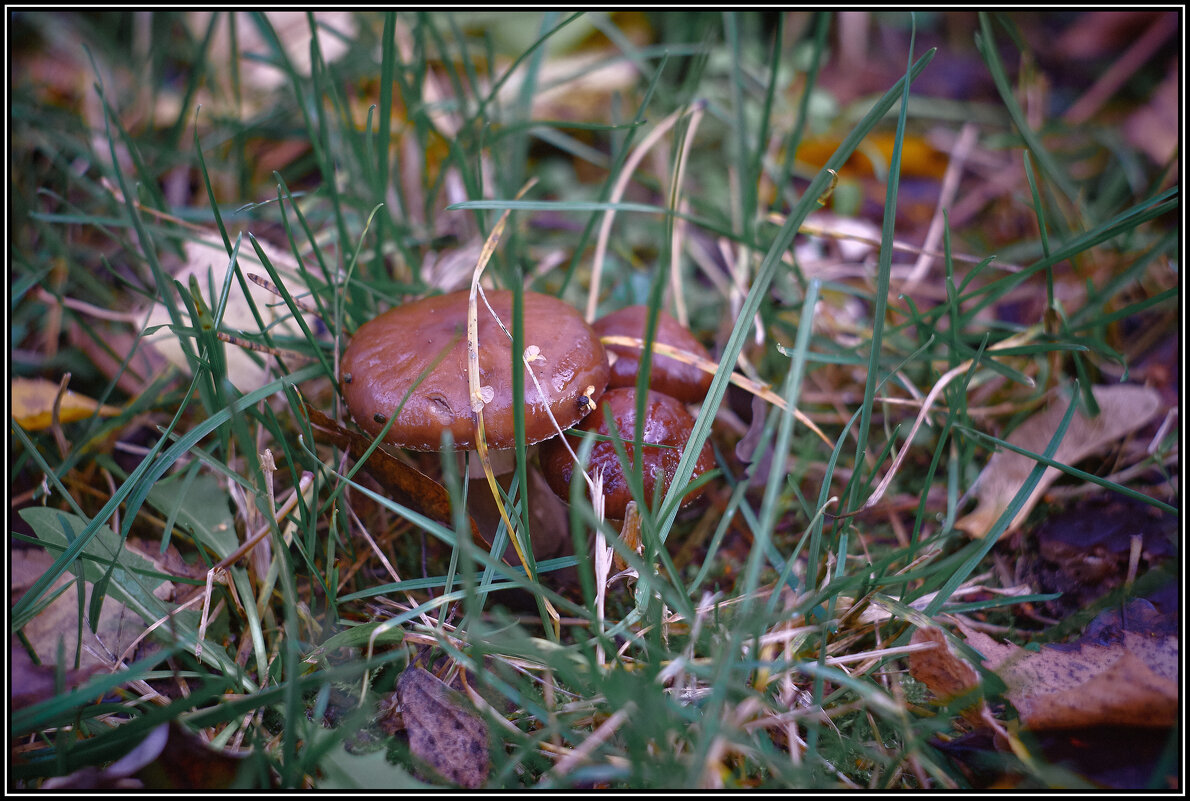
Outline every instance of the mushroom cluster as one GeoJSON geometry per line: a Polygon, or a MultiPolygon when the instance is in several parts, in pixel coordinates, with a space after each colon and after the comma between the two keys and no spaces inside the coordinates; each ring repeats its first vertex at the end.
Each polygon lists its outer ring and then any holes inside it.
{"type": "MultiPolygon", "coordinates": [[[[515,447],[512,387],[512,365],[520,363],[525,371],[525,444],[541,443],[540,461],[550,487],[565,500],[577,465],[556,431],[571,428],[603,435],[592,449],[590,469],[602,470],[607,518],[622,519],[631,494],[610,434],[623,440],[630,463],[634,458],[637,371],[641,349],[620,345],[602,346],[601,336],[644,338],[648,309],[642,305],[622,309],[588,325],[576,309],[555,298],[526,290],[523,296],[525,345],[535,349],[527,364],[511,353],[511,340],[499,320],[511,320],[512,292],[489,291],[478,312],[479,367],[486,441],[492,450],[515,447]]],[[[475,449],[475,421],[468,383],[467,324],[468,292],[462,291],[423,299],[390,309],[360,327],[341,357],[342,393],[351,415],[362,429],[376,437],[387,427],[386,441],[399,447],[422,451],[438,451],[448,430],[456,449],[475,449]]],[[[660,354],[653,357],[642,429],[644,490],[650,499],[658,485],[665,494],[695,422],[684,406],[703,399],[711,377],[698,368],[660,354]]],[[[708,358],[705,348],[676,320],[661,312],[654,340],[708,358]]],[[[704,444],[697,461],[694,478],[714,467],[709,445],[704,444]]],[[[699,496],[696,489],[683,499],[684,506],[699,496]]]]}

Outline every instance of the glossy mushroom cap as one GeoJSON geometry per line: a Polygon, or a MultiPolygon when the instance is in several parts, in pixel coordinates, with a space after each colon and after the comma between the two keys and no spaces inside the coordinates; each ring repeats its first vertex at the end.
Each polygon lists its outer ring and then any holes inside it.
{"type": "MultiPolygon", "coordinates": [[[[411,450],[438,451],[443,430],[450,429],[457,449],[475,448],[475,417],[470,404],[467,359],[467,290],[423,299],[388,310],[359,328],[341,359],[342,390],[348,409],[362,429],[375,436],[411,392],[387,436],[389,442],[411,450]]],[[[606,354],[593,330],[573,307],[553,297],[526,291],[524,295],[524,334],[526,347],[537,345],[542,356],[531,364],[547,400],[543,400],[528,373],[524,383],[526,445],[557,434],[545,410],[547,403],[563,430],[583,418],[605,389],[608,372],[606,354]]],[[[492,396],[483,409],[486,442],[491,449],[514,447],[512,364],[523,365],[521,354],[511,354],[511,341],[481,298],[477,300],[480,386],[491,388],[492,396]]],[[[511,332],[512,320],[512,292],[502,290],[485,292],[492,309],[511,332]]]]}
{"type": "MultiPolygon", "coordinates": [[[[697,367],[654,352],[651,362],[649,388],[667,394],[685,403],[695,403],[704,399],[713,377],[697,367]]],[[[617,335],[644,339],[649,311],[647,306],[638,305],[624,308],[608,314],[595,321],[593,327],[599,336],[617,335]]],[[[659,311],[655,337],[655,341],[687,351],[709,360],[710,353],[692,334],[675,319],[663,311],[659,311]]],[[[615,355],[608,383],[609,388],[636,386],[641,350],[630,346],[608,345],[607,350],[615,355]]]]}
{"type": "MultiPolygon", "coordinates": [[[[642,434],[643,442],[671,447],[643,447],[643,477],[646,500],[651,502],[657,481],[662,481],[662,496],[667,492],[693,427],[694,420],[681,402],[665,394],[649,391],[645,407],[645,421],[642,434]]],[[[606,405],[631,463],[635,464],[634,446],[637,395],[635,388],[619,388],[606,391],[596,408],[576,429],[610,436],[611,428],[604,412],[606,405]]],[[[594,444],[587,470],[591,476],[600,468],[603,473],[606,518],[622,519],[632,497],[628,482],[611,441],[602,439],[594,444]]],[[[542,444],[539,453],[543,472],[552,489],[562,498],[568,499],[570,481],[577,468],[573,459],[558,437],[542,444]]],[[[709,443],[704,443],[691,478],[696,478],[714,467],[714,458],[709,443]]],[[[687,505],[698,497],[701,491],[695,490],[683,498],[682,505],[687,505]]],[[[572,436],[570,445],[577,452],[579,442],[572,436]]]]}

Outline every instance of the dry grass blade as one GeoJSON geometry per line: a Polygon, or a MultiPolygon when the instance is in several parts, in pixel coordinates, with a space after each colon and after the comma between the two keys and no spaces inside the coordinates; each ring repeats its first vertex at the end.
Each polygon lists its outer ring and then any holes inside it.
{"type": "MultiPolygon", "coordinates": [[[[887,473],[859,511],[870,509],[879,502],[888,488],[909,451],[915,436],[941,392],[950,382],[970,369],[972,362],[967,360],[943,374],[922,402],[920,411],[887,473]]],[[[992,351],[1016,347],[1027,342],[1041,330],[1037,325],[1009,338],[988,350],[992,351]]]]}
{"type": "MultiPolygon", "coordinates": [[[[720,364],[689,352],[661,342],[653,342],[651,347],[654,352],[677,360],[695,367],[713,376],[719,369],[720,364]]],[[[730,379],[732,383],[772,404],[783,411],[790,411],[784,399],[768,387],[741,374],[733,372],[730,379]]],[[[640,349],[646,348],[646,344],[641,338],[617,335],[609,335],[600,338],[604,344],[628,346],[640,349]]],[[[797,420],[805,425],[812,431],[829,447],[833,447],[833,443],[817,425],[799,410],[795,408],[792,412],[797,420]]]]}
{"type": "MultiPolygon", "coordinates": [[[[684,108],[676,111],[661,120],[629,156],[612,189],[608,202],[615,203],[620,199],[640,162],[661,137],[684,115],[692,111],[684,108]]],[[[603,264],[612,225],[615,215],[615,208],[605,212],[598,236],[592,266],[592,272],[585,317],[589,323],[595,320],[603,264]]]]}
{"type": "MultiPolygon", "coordinates": [[[[285,298],[281,290],[268,280],[259,275],[252,273],[246,273],[246,277],[255,284],[280,298],[285,298]]],[[[297,297],[294,297],[294,304],[299,308],[305,311],[321,318],[321,311],[317,306],[297,297]]]]}
{"type": "MultiPolygon", "coordinates": [[[[533,575],[518,536],[518,529],[514,526],[500,497],[500,490],[496,480],[484,429],[483,408],[492,396],[493,388],[480,386],[478,326],[478,297],[482,290],[479,284],[483,272],[498,244],[510,213],[507,208],[500,216],[484,244],[471,279],[467,316],[467,354],[469,395],[472,409],[475,415],[475,436],[476,448],[493,498],[519,560],[529,577],[533,575]]],[[[553,623],[556,634],[560,631],[560,616],[548,599],[542,599],[553,623]]],[[[521,199],[537,181],[532,178],[517,194],[516,199],[521,199]]]]}

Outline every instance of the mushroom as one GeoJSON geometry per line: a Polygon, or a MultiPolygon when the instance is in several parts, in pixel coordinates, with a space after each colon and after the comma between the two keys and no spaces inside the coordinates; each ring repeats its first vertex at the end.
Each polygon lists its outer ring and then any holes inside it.
{"type": "MultiPolygon", "coordinates": [[[[645,419],[642,432],[643,452],[643,486],[646,501],[650,501],[660,480],[662,494],[667,492],[694,425],[694,420],[680,401],[661,392],[649,391],[645,402],[645,419]]],[[[575,429],[610,436],[613,426],[624,443],[629,462],[635,465],[633,440],[635,435],[637,395],[634,387],[609,388],[596,408],[575,429]]],[[[598,470],[602,470],[606,517],[623,520],[628,502],[633,500],[628,481],[611,440],[603,439],[594,443],[587,471],[592,475],[598,470]]],[[[574,458],[559,437],[541,444],[539,455],[544,474],[553,491],[565,499],[569,498],[569,485],[575,470],[574,458]]],[[[714,458],[709,443],[704,443],[691,478],[696,478],[714,467],[714,458]]],[[[701,487],[683,497],[682,506],[692,503],[701,493],[701,487]]]]}
{"type": "MultiPolygon", "coordinates": [[[[652,358],[648,385],[652,389],[669,395],[685,403],[696,403],[704,398],[713,377],[696,366],[654,353],[652,358]]],[[[642,305],[624,307],[598,319],[591,325],[600,337],[616,335],[644,339],[650,307],[642,305]]],[[[710,353],[681,323],[663,311],[659,311],[654,341],[672,346],[709,360],[710,353]]],[[[636,387],[641,349],[623,345],[606,345],[612,363],[607,388],[636,387]]]]}
{"type": "MultiPolygon", "coordinates": [[[[437,451],[445,431],[450,430],[457,450],[475,449],[475,421],[468,385],[467,360],[467,290],[418,300],[390,309],[360,327],[342,356],[342,388],[347,407],[361,428],[376,437],[395,413],[386,441],[409,450],[437,451]]],[[[607,357],[598,337],[575,308],[556,298],[526,290],[523,297],[525,343],[537,382],[525,374],[525,444],[532,444],[556,435],[555,424],[565,430],[587,415],[605,389],[608,375],[607,357]]],[[[511,321],[512,293],[506,290],[487,291],[488,305],[480,301],[478,317],[479,367],[487,447],[506,450],[515,446],[511,366],[522,363],[521,354],[512,355],[510,338],[491,313],[506,321],[511,321]]]]}

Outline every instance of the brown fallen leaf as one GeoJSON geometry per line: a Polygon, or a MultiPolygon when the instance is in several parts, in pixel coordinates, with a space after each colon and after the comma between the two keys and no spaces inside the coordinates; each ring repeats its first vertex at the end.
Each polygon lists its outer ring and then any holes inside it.
{"type": "Polygon", "coordinates": [[[11,637],[9,669],[10,689],[10,709],[20,709],[34,705],[54,696],[57,692],[65,692],[82,687],[92,675],[102,669],[103,665],[91,663],[77,669],[68,669],[62,672],[62,686],[58,684],[58,669],[52,664],[37,664],[15,636],[11,637]]]}
{"type": "MultiPolygon", "coordinates": [[[[143,783],[145,788],[174,791],[183,790],[217,790],[228,789],[236,783],[248,752],[225,747],[216,747],[177,721],[170,721],[168,725],[168,737],[158,750],[138,768],[136,775],[143,783]]],[[[143,757],[151,756],[147,750],[143,757]]]]}
{"type": "Polygon", "coordinates": [[[1178,516],[1132,498],[1115,493],[1080,496],[1039,523],[1029,536],[1040,557],[1028,560],[1026,580],[1034,584],[1036,591],[1061,593],[1060,597],[1043,603],[1042,610],[1047,617],[1060,618],[1091,605],[1095,601],[1129,581],[1130,575],[1142,575],[1175,557],[1180,536],[1178,516]]]}
{"type": "Polygon", "coordinates": [[[79,349],[86,357],[108,380],[115,379],[117,388],[130,397],[137,397],[152,381],[169,370],[170,364],[154,347],[145,345],[133,332],[110,325],[99,328],[85,327],[75,320],[69,326],[67,331],[70,347],[79,349]]]}
{"type": "MultiPolygon", "coordinates": [[[[865,139],[863,146],[855,151],[840,171],[843,177],[856,177],[877,175],[887,168],[892,156],[895,136],[892,132],[874,132],[865,139]]],[[[901,167],[903,175],[915,177],[940,178],[946,170],[947,160],[946,155],[938,151],[923,137],[905,136],[902,142],[902,156],[901,167]]],[[[808,138],[799,145],[797,152],[798,160],[817,167],[824,165],[842,142],[842,137],[808,138]]]]}
{"type": "Polygon", "coordinates": [[[411,754],[450,782],[469,789],[478,789],[486,782],[490,772],[489,739],[486,723],[471,710],[470,704],[457,692],[423,668],[414,666],[405,670],[398,680],[395,693],[404,728],[408,734],[411,754]]]}
{"type": "MultiPolygon", "coordinates": [[[[1160,410],[1160,396],[1156,391],[1142,386],[1121,384],[1092,387],[1092,391],[1100,409],[1100,415],[1090,419],[1079,410],[1075,411],[1063,438],[1053,456],[1054,461],[1070,465],[1116,444],[1120,439],[1149,422],[1160,410]]],[[[985,536],[1007,508],[1037,463],[1032,458],[1005,449],[994,454],[979,476],[976,487],[977,506],[971,513],[956,521],[955,527],[976,538],[985,536]]],[[[1063,398],[1028,419],[1007,437],[1008,443],[1043,454],[1065,414],[1068,399],[1063,398]]],[[[1046,490],[1062,473],[1053,467],[1047,469],[1006,530],[1005,535],[1020,526],[1046,490]]]]}
{"type": "Polygon", "coordinates": [[[1177,120],[1180,113],[1180,70],[1176,57],[1172,62],[1166,76],[1154,90],[1145,104],[1131,113],[1120,128],[1129,144],[1144,153],[1155,165],[1164,165],[1174,160],[1178,153],[1177,120]]]}
{"type": "MultiPolygon", "coordinates": [[[[28,698],[32,704],[45,698],[37,696],[38,681],[43,678],[41,668],[48,668],[51,681],[59,646],[68,661],[63,667],[83,678],[98,670],[109,670],[114,660],[143,636],[146,625],[142,617],[111,595],[106,596],[96,630],[91,630],[86,611],[80,625],[78,592],[75,586],[59,595],[21,629],[26,642],[40,661],[39,669],[28,672],[14,672],[12,689],[15,703],[17,698],[28,698]],[[78,671],[74,671],[76,650],[79,657],[78,671]],[[81,647],[78,639],[81,630],[81,647]]],[[[47,551],[31,548],[13,550],[11,557],[13,597],[18,597],[55,561],[47,551]]],[[[77,580],[68,573],[59,577],[52,586],[51,593],[66,584],[76,584],[77,580]]],[[[83,610],[89,609],[93,584],[83,581],[83,610]]],[[[166,597],[172,586],[157,589],[159,597],[166,597]]],[[[142,642],[140,648],[155,648],[150,642],[142,642]]],[[[144,653],[138,649],[133,655],[144,653]]]]}
{"type": "MultiPolygon", "coordinates": [[[[276,294],[249,280],[247,296],[236,278],[230,277],[231,285],[224,304],[220,325],[223,332],[257,334],[267,329],[273,336],[302,337],[302,331],[285,302],[276,294]],[[253,311],[253,305],[262,318],[263,330],[253,311]]],[[[184,243],[184,266],[171,276],[189,292],[190,280],[196,280],[203,301],[212,312],[232,266],[221,237],[215,232],[207,232],[184,243]]],[[[191,366],[178,338],[186,335],[173,331],[170,311],[161,301],[151,307],[145,320],[145,328],[153,330],[141,340],[141,345],[152,350],[185,373],[189,373],[191,366]]],[[[227,378],[242,393],[261,387],[275,376],[277,368],[274,360],[241,347],[226,347],[225,351],[227,378]]],[[[292,255],[261,242],[260,247],[279,274],[286,287],[300,303],[308,297],[309,291],[302,282],[292,255]]],[[[243,274],[269,275],[252,247],[245,243],[238,251],[236,264],[243,274]]],[[[308,327],[316,328],[317,322],[313,314],[303,311],[308,327]]],[[[179,299],[183,325],[191,324],[184,306],[179,299]]]]}
{"type": "MultiPolygon", "coordinates": [[[[940,701],[947,703],[976,689],[980,680],[977,672],[970,664],[951,649],[942,630],[933,626],[916,628],[911,638],[911,645],[931,642],[936,645],[933,649],[914,651],[908,657],[909,670],[914,679],[925,684],[940,701]]],[[[978,726],[985,707],[983,697],[974,697],[972,705],[963,710],[963,716],[978,726]]]]}
{"type": "Polygon", "coordinates": [[[1070,645],[1048,645],[1033,653],[1012,643],[1001,643],[979,632],[964,630],[967,641],[985,657],[984,665],[1001,677],[1008,686],[1006,695],[1018,711],[1022,727],[1032,730],[1063,729],[1091,726],[1134,726],[1167,727],[1177,723],[1179,706],[1178,660],[1178,639],[1176,635],[1153,636],[1146,633],[1122,630],[1115,639],[1084,639],[1070,645]]]}
{"type": "MultiPolygon", "coordinates": [[[[11,417],[26,430],[38,430],[50,427],[55,403],[59,395],[60,388],[58,383],[43,379],[13,378],[10,383],[11,399],[11,417]]],[[[66,389],[62,396],[59,408],[59,422],[66,423],[88,418],[97,413],[101,416],[115,416],[121,413],[120,408],[109,405],[100,405],[93,399],[66,389]]]]}

